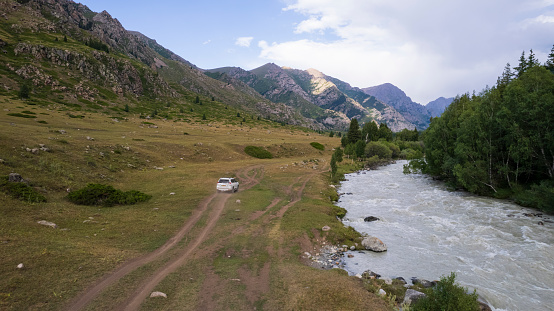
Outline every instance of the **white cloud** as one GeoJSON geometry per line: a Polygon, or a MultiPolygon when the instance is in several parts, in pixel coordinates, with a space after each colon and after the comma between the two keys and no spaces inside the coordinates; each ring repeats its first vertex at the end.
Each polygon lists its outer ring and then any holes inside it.
{"type": "Polygon", "coordinates": [[[253,39],[253,37],[240,37],[236,39],[235,44],[236,45],[242,47],[250,47],[251,43],[253,39]]]}
{"type": "Polygon", "coordinates": [[[551,47],[553,42],[544,43],[554,37],[553,19],[547,8],[554,0],[454,0],[448,1],[426,0],[417,1],[409,0],[296,0],[283,10],[296,13],[303,17],[294,30],[299,39],[269,44],[263,40],[257,44],[261,48],[260,59],[301,69],[315,68],[325,73],[360,87],[364,87],[390,82],[404,90],[415,101],[426,103],[440,96],[451,96],[480,89],[495,82],[507,62],[515,63],[522,50],[539,49],[538,45],[551,47]],[[521,27],[524,21],[544,24],[540,27],[521,27]]]}
{"type": "Polygon", "coordinates": [[[203,42],[203,45],[207,45],[207,44],[211,43],[211,40],[207,40],[203,42]]]}

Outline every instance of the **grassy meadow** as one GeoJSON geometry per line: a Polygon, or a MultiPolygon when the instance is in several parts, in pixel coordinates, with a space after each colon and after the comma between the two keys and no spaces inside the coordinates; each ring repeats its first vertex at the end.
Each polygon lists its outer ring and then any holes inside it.
{"type": "MultiPolygon", "coordinates": [[[[143,310],[233,310],[252,309],[263,310],[388,309],[384,301],[364,289],[359,280],[339,272],[314,269],[304,264],[300,258],[305,251],[312,251],[324,241],[352,245],[355,235],[336,219],[329,197],[334,195],[328,180],[329,161],[333,148],[341,145],[338,138],[250,117],[235,118],[236,112],[219,106],[218,111],[230,110],[216,119],[203,120],[198,114],[186,119],[144,119],[132,111],[124,114],[122,106],[111,111],[73,110],[58,104],[40,104],[0,95],[0,176],[18,173],[48,200],[43,203],[28,203],[0,191],[0,310],[63,310],[71,300],[97,280],[128,260],[149,253],[160,247],[181,228],[205,198],[215,193],[215,185],[219,177],[239,177],[236,173],[250,167],[249,177],[257,173],[259,184],[231,195],[216,225],[187,261],[157,285],[156,289],[167,294],[169,299],[146,299],[142,305],[143,310]],[[68,191],[80,189],[89,183],[108,184],[124,191],[137,190],[153,196],[150,201],[128,206],[100,207],[74,205],[65,199],[68,191]],[[273,154],[273,159],[256,159],[244,153],[244,148],[250,145],[264,147],[273,154]],[[56,229],[38,224],[41,219],[57,224],[56,229]],[[324,150],[313,148],[312,141],[324,145],[324,150]],[[320,231],[325,224],[333,228],[328,232],[320,231]]],[[[115,309],[151,273],[181,253],[212,217],[209,208],[183,240],[158,259],[128,274],[98,296],[86,309],[91,310],[115,309]]]]}

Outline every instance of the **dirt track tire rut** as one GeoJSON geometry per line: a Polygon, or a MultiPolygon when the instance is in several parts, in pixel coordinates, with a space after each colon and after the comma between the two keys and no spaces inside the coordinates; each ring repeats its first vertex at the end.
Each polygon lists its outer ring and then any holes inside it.
{"type": "MultiPolygon", "coordinates": [[[[140,284],[138,288],[124,303],[115,308],[117,310],[138,310],[140,305],[154,287],[170,273],[176,270],[188,257],[206,238],[217,222],[230,195],[214,193],[201,201],[198,208],[194,210],[191,216],[173,237],[170,238],[164,245],[152,252],[130,260],[120,265],[117,269],[101,278],[93,285],[88,288],[68,304],[66,310],[80,310],[84,308],[106,289],[128,274],[140,267],[160,258],[164,254],[180,242],[206,212],[209,205],[214,205],[213,210],[206,225],[199,235],[182,251],[181,255],[164,265],[145,281],[140,284]],[[215,204],[210,203],[215,200],[215,204]]],[[[240,188],[243,190],[249,189],[259,183],[263,177],[263,166],[256,166],[242,169],[236,175],[243,179],[244,185],[240,188]],[[251,176],[247,175],[250,171],[255,171],[251,176]]]]}

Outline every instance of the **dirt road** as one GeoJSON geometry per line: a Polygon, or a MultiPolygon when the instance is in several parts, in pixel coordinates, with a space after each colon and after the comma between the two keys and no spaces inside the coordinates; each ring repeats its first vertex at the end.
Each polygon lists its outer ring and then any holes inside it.
{"type": "MultiPolygon", "coordinates": [[[[170,250],[174,249],[177,244],[187,235],[203,216],[208,215],[206,224],[187,246],[180,251],[179,255],[167,262],[139,284],[126,300],[118,306],[114,306],[114,310],[138,310],[143,302],[163,279],[183,265],[206,239],[214,228],[220,218],[227,202],[232,195],[215,193],[203,200],[177,233],[162,246],[153,252],[131,260],[123,264],[114,271],[104,276],[74,299],[67,306],[66,310],[80,310],[84,308],[106,289],[131,272],[155,260],[159,259],[170,250]]],[[[261,275],[254,277],[250,276],[244,271],[240,272],[247,285],[247,297],[252,301],[269,289],[269,264],[264,267],[261,275]]],[[[287,188],[287,194],[291,196],[291,201],[279,209],[275,216],[280,219],[288,209],[301,199],[302,192],[306,184],[315,174],[301,176],[287,188]]],[[[236,175],[241,181],[240,191],[244,191],[256,185],[262,180],[264,173],[263,167],[255,166],[240,170],[236,175]]],[[[214,286],[205,286],[201,295],[200,307],[209,309],[213,308],[209,302],[214,286]]],[[[249,219],[254,220],[264,215],[273,207],[280,202],[281,198],[276,198],[266,208],[251,215],[249,219]]],[[[208,275],[205,284],[213,283],[217,281],[213,276],[208,275]]],[[[246,229],[237,227],[230,236],[235,235],[246,229]]],[[[271,231],[279,230],[280,220],[271,231]]]]}
{"type": "MultiPolygon", "coordinates": [[[[168,274],[175,270],[203,240],[216,223],[226,203],[230,196],[227,194],[213,194],[203,200],[185,223],[181,229],[162,246],[151,253],[133,259],[121,265],[114,271],[106,275],[100,279],[93,285],[87,289],[68,304],[67,310],[81,310],[107,288],[131,272],[159,258],[168,251],[177,245],[183,238],[207,211],[210,204],[215,203],[207,225],[202,232],[179,257],[160,269],[148,280],[133,295],[128,301],[129,306],[124,308],[126,310],[136,310],[148,293],[147,290],[152,288],[168,274]]],[[[263,177],[263,168],[259,166],[244,168],[236,174],[242,180],[241,190],[246,190],[257,184],[263,177]]]]}

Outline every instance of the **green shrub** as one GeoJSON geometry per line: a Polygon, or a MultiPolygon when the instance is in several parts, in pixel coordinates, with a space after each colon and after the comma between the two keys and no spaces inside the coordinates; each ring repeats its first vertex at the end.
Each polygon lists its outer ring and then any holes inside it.
{"type": "Polygon", "coordinates": [[[311,142],[310,145],[316,149],[321,150],[323,151],[325,148],[325,146],[317,142],[311,142]]]}
{"type": "Polygon", "coordinates": [[[531,189],[522,191],[515,195],[515,202],[523,206],[535,208],[542,210],[542,211],[550,214],[554,214],[554,182],[545,180],[538,184],[531,185],[531,189]]]}
{"type": "Polygon", "coordinates": [[[365,150],[365,156],[368,158],[372,158],[370,157],[376,156],[380,159],[391,159],[393,154],[393,152],[388,146],[381,142],[370,142],[366,145],[365,150]]]}
{"type": "Polygon", "coordinates": [[[347,210],[341,207],[335,205],[334,207],[333,205],[333,212],[335,216],[341,219],[343,219],[347,212],[347,210]]]}
{"type": "Polygon", "coordinates": [[[246,146],[244,150],[245,153],[253,157],[259,158],[262,159],[269,159],[273,158],[273,155],[268,151],[260,147],[254,146],[246,146]]]}
{"type": "Polygon", "coordinates": [[[23,182],[9,182],[7,176],[6,176],[0,180],[0,187],[8,194],[14,198],[31,203],[35,203],[46,202],[46,198],[35,190],[34,188],[23,182]]]}
{"type": "Polygon", "coordinates": [[[420,299],[414,304],[411,310],[418,311],[444,311],[455,311],[459,310],[470,311],[476,311],[480,310],[479,304],[477,301],[478,296],[475,290],[470,294],[467,293],[467,289],[459,285],[455,284],[455,273],[453,272],[447,277],[441,277],[436,286],[429,291],[426,292],[427,296],[420,299]]]}
{"type": "Polygon", "coordinates": [[[124,192],[108,185],[90,183],[85,187],[79,190],[73,191],[68,194],[67,198],[70,202],[81,205],[98,206],[105,206],[105,207],[117,205],[130,205],[150,200],[151,196],[135,190],[124,192]]]}

